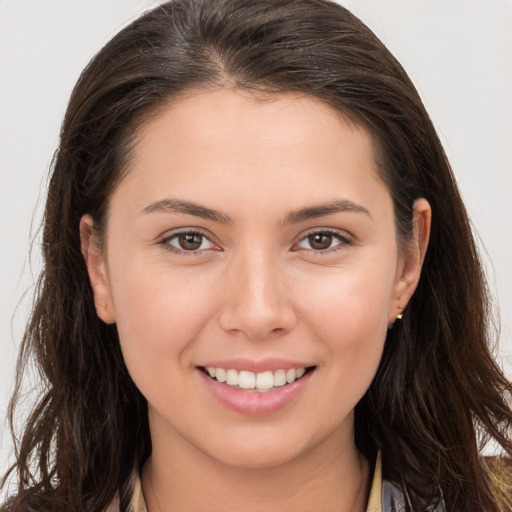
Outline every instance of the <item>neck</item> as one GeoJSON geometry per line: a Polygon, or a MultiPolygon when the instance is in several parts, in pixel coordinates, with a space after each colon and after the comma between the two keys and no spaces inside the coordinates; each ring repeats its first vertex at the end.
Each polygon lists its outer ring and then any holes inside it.
{"type": "Polygon", "coordinates": [[[281,512],[285,510],[300,512],[319,510],[326,512],[364,512],[369,492],[369,464],[356,448],[352,438],[343,443],[339,433],[335,433],[314,449],[282,464],[261,468],[243,468],[224,464],[189,446],[182,446],[173,439],[172,445],[166,445],[165,440],[158,436],[154,439],[152,455],[143,468],[142,484],[148,512],[183,512],[193,510],[213,510],[254,512],[264,510],[268,512],[281,512]]]}

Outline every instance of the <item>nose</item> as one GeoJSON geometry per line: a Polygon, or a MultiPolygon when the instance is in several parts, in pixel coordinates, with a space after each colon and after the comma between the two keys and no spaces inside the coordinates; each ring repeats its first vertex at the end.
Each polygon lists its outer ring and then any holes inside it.
{"type": "Polygon", "coordinates": [[[223,302],[220,311],[219,322],[222,329],[232,334],[243,335],[252,340],[263,340],[281,336],[292,330],[297,321],[297,317],[292,306],[291,290],[286,286],[282,269],[276,259],[260,253],[238,257],[230,263],[226,280],[224,284],[223,302]]]}

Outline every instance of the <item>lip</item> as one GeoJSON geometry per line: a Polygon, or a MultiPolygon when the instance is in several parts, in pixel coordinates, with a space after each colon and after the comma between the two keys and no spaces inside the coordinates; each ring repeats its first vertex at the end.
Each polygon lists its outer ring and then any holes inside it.
{"type": "MultiPolygon", "coordinates": [[[[231,410],[244,415],[253,416],[263,416],[273,414],[284,409],[294,401],[299,398],[304,391],[314,371],[308,372],[302,377],[290,384],[287,384],[262,393],[238,389],[223,383],[218,382],[204,373],[204,371],[198,368],[197,372],[209,391],[218,402],[231,410]]],[[[221,365],[216,367],[222,368],[225,366],[221,365]]],[[[237,369],[231,366],[227,368],[237,369]]],[[[289,366],[290,369],[296,366],[289,366]]]]}
{"type": "Polygon", "coordinates": [[[258,373],[266,371],[276,371],[280,369],[288,370],[289,369],[297,369],[310,367],[315,365],[309,363],[305,363],[277,358],[267,358],[259,360],[254,360],[243,358],[239,358],[235,359],[210,361],[198,366],[205,367],[210,367],[228,369],[233,369],[239,371],[250,371],[254,373],[258,373]]]}

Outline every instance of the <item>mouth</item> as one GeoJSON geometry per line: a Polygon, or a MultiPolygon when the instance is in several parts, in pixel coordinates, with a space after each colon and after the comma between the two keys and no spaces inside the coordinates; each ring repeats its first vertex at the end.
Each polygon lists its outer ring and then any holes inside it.
{"type": "Polygon", "coordinates": [[[224,384],[232,388],[239,390],[256,393],[263,393],[275,391],[302,379],[306,375],[314,371],[317,366],[311,366],[298,368],[278,369],[274,371],[265,371],[257,373],[250,371],[243,370],[229,369],[208,366],[197,368],[214,381],[224,384]]]}

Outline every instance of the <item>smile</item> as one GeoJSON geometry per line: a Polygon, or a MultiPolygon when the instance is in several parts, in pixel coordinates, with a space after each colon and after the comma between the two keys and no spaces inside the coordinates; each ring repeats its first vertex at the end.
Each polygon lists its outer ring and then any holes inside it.
{"type": "Polygon", "coordinates": [[[271,391],[276,388],[290,384],[301,378],[308,372],[314,369],[314,367],[305,367],[294,369],[280,369],[273,371],[267,371],[256,373],[251,371],[219,368],[207,366],[202,370],[209,375],[209,377],[220,383],[223,383],[236,389],[261,393],[271,391]]]}
{"type": "Polygon", "coordinates": [[[287,408],[297,401],[309,386],[308,384],[315,372],[316,366],[280,369],[276,366],[271,370],[258,371],[226,369],[219,366],[208,366],[197,366],[198,375],[216,402],[240,414],[251,416],[262,416],[276,413],[287,408]]]}

